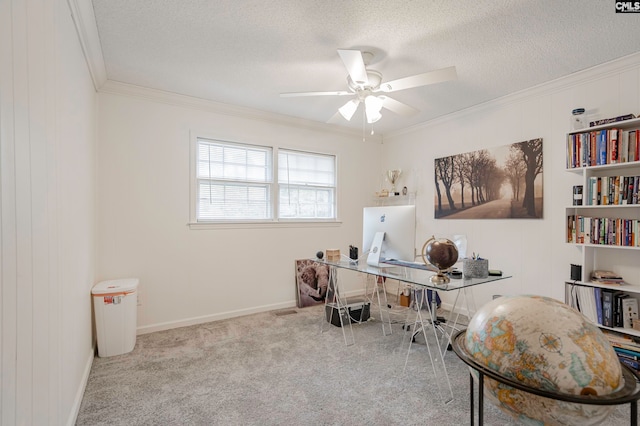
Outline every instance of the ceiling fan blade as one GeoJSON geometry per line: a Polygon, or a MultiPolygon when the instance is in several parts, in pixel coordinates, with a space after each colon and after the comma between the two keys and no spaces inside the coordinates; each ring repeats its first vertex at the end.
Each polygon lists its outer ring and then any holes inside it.
{"type": "Polygon", "coordinates": [[[424,73],[391,81],[381,84],[379,89],[377,91],[385,92],[387,93],[416,87],[448,81],[457,79],[457,75],[455,67],[453,66],[424,73]]]}
{"type": "Polygon", "coordinates": [[[338,49],[338,52],[353,82],[359,85],[368,85],[368,78],[364,61],[361,52],[357,50],[350,50],[338,49]]]}
{"type": "Polygon", "coordinates": [[[411,115],[415,114],[419,112],[418,110],[410,106],[387,96],[379,96],[383,101],[382,107],[387,109],[399,115],[411,115]]]}
{"type": "Polygon", "coordinates": [[[336,96],[353,95],[353,92],[347,91],[328,91],[324,92],[297,92],[281,93],[279,97],[294,97],[315,96],[336,96]]]}

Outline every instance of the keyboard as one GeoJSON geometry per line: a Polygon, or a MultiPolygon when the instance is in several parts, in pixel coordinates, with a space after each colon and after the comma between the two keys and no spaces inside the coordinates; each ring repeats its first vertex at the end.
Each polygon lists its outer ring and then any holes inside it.
{"type": "Polygon", "coordinates": [[[435,267],[430,267],[422,262],[416,262],[406,261],[394,259],[384,259],[379,262],[382,264],[386,264],[411,268],[418,269],[433,271],[435,267]]]}

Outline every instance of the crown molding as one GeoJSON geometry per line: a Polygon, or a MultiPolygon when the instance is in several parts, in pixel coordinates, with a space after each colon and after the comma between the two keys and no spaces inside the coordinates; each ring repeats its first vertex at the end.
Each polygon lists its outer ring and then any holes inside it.
{"type": "Polygon", "coordinates": [[[619,74],[628,70],[640,68],[640,51],[593,67],[578,71],[568,75],[516,92],[458,111],[384,135],[385,139],[399,136],[435,126],[454,120],[458,120],[479,112],[493,108],[498,108],[521,102],[528,99],[551,94],[593,81],[619,74]]]}
{"type": "Polygon", "coordinates": [[[361,136],[360,131],[326,123],[319,123],[314,121],[283,115],[250,108],[227,104],[180,94],[109,80],[100,86],[99,93],[122,95],[177,106],[196,109],[219,114],[268,122],[325,132],[330,132],[353,136],[361,136]]]}
{"type": "Polygon", "coordinates": [[[96,91],[107,81],[106,68],[101,47],[93,6],[90,0],[67,0],[70,14],[74,23],[77,35],[96,91]]]}

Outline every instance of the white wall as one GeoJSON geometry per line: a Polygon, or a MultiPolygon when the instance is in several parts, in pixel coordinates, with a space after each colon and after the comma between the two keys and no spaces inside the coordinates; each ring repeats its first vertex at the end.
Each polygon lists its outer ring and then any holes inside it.
{"type": "Polygon", "coordinates": [[[423,242],[433,234],[437,236],[448,236],[459,233],[468,235],[468,252],[477,251],[490,260],[490,268],[500,269],[514,276],[510,280],[474,288],[477,305],[487,302],[495,294],[540,294],[564,300],[564,281],[569,279],[570,263],[579,263],[579,252],[565,243],[565,207],[572,203],[572,185],[580,183],[576,175],[565,171],[565,138],[568,131],[571,110],[577,107],[585,107],[591,119],[612,117],[629,113],[640,114],[640,53],[588,70],[428,123],[384,137],[383,152],[384,168],[401,168],[412,172],[417,182],[418,243],[423,242]],[[536,138],[543,138],[544,208],[543,219],[474,220],[434,219],[434,159],[480,149],[502,146],[536,138]]]}
{"type": "Polygon", "coordinates": [[[95,233],[94,228],[94,156],[96,95],[70,13],[69,5],[64,0],[27,2],[7,0],[0,2],[0,106],[1,217],[0,238],[2,246],[0,285],[0,370],[1,374],[0,425],[47,425],[73,424],[93,357],[90,289],[94,282],[95,233]]]}
{"type": "Polygon", "coordinates": [[[337,248],[346,254],[349,244],[360,245],[363,206],[371,202],[375,178],[380,166],[380,143],[374,139],[363,141],[360,134],[272,115],[246,111],[188,98],[110,82],[99,93],[98,194],[97,222],[98,238],[97,274],[99,280],[138,276],[141,305],[138,309],[138,325],[140,333],[273,309],[295,306],[294,260],[313,257],[318,250],[337,248]],[[220,139],[336,154],[338,159],[340,225],[305,225],[291,226],[242,227],[230,229],[189,229],[190,134],[199,134],[220,139]]]}
{"type": "Polygon", "coordinates": [[[385,137],[383,145],[371,140],[363,142],[361,136],[272,117],[248,114],[201,101],[113,83],[107,84],[100,95],[98,213],[98,279],[132,276],[140,277],[139,333],[294,305],[293,259],[311,256],[319,249],[337,247],[345,251],[349,244],[359,244],[362,206],[373,204],[371,196],[381,185],[381,170],[400,168],[405,171],[399,185],[417,191],[418,249],[430,235],[445,236],[463,232],[468,238],[470,251],[475,251],[490,259],[490,266],[514,275],[512,279],[474,289],[478,306],[497,294],[536,293],[563,299],[563,281],[568,278],[570,263],[579,261],[579,253],[564,243],[564,209],[571,201],[571,185],[578,183],[576,175],[564,171],[565,132],[569,130],[569,114],[574,107],[585,106],[593,119],[640,111],[640,55],[635,55],[385,137]],[[190,131],[230,140],[337,153],[340,163],[340,214],[343,224],[336,227],[280,227],[201,230],[189,230],[189,143],[190,131]],[[500,146],[540,137],[544,139],[544,219],[476,220],[433,219],[433,164],[435,158],[483,148],[500,146]]]}

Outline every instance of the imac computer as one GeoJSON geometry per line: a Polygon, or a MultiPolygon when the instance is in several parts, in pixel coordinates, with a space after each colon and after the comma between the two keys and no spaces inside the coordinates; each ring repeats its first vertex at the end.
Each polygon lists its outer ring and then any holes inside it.
{"type": "Polygon", "coordinates": [[[415,205],[403,205],[401,206],[389,206],[369,207],[363,208],[363,254],[368,252],[367,263],[376,266],[385,259],[392,259],[413,262],[415,258],[415,205]]]}

